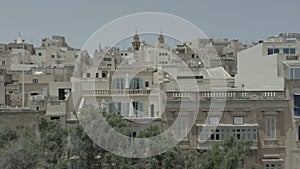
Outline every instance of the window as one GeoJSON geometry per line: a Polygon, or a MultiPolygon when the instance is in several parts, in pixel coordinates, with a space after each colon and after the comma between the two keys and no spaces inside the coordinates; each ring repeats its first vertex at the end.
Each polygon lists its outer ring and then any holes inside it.
{"type": "Polygon", "coordinates": [[[219,124],[220,119],[219,116],[213,116],[209,117],[209,124],[214,124],[215,125],[219,124]]]}
{"type": "Polygon", "coordinates": [[[87,78],[90,78],[90,73],[87,73],[87,78]]]}
{"type": "Polygon", "coordinates": [[[112,85],[113,89],[124,89],[125,87],[125,79],[123,78],[115,78],[111,81],[114,81],[112,83],[113,87],[112,85]]]}
{"type": "Polygon", "coordinates": [[[9,94],[12,94],[13,92],[14,91],[9,91],[9,94]]]}
{"type": "Polygon", "coordinates": [[[298,141],[300,141],[300,126],[298,126],[298,141]]]}
{"type": "Polygon", "coordinates": [[[244,124],[244,117],[242,116],[235,116],[233,120],[233,123],[236,124],[244,124]]]}
{"type": "Polygon", "coordinates": [[[70,92],[72,90],[69,88],[60,88],[62,89],[58,89],[58,94],[59,100],[65,100],[66,98],[66,94],[70,92]]]}
{"type": "Polygon", "coordinates": [[[33,82],[31,83],[38,83],[38,79],[33,79],[33,82]]]}
{"type": "Polygon", "coordinates": [[[266,119],[266,139],[271,140],[276,140],[276,117],[274,116],[267,116],[266,119]]]}
{"type": "Polygon", "coordinates": [[[51,58],[55,58],[55,55],[51,55],[51,58]]]}
{"type": "Polygon", "coordinates": [[[74,55],[74,58],[78,58],[78,55],[74,55]]]}
{"type": "Polygon", "coordinates": [[[275,163],[269,162],[264,164],[264,169],[282,169],[282,167],[281,163],[275,163]]]}
{"type": "Polygon", "coordinates": [[[300,79],[300,68],[291,68],[290,71],[290,79],[300,79]]]}
{"type": "Polygon", "coordinates": [[[49,118],[52,120],[55,120],[60,121],[60,117],[58,116],[54,116],[49,118]]]}
{"type": "Polygon", "coordinates": [[[182,138],[186,140],[187,138],[187,118],[183,116],[179,116],[178,118],[177,125],[177,138],[180,139],[182,138]]]}
{"type": "Polygon", "coordinates": [[[150,107],[151,117],[154,117],[155,115],[155,111],[154,113],[155,109],[153,108],[155,108],[153,104],[152,103],[150,107]]]}
{"type": "Polygon", "coordinates": [[[2,65],[5,65],[6,64],[5,60],[2,60],[2,65]]]}
{"type": "Polygon", "coordinates": [[[274,48],[274,53],[279,53],[279,48],[274,48]]]}
{"type": "Polygon", "coordinates": [[[111,58],[103,58],[103,61],[111,62],[111,58]]]}
{"type": "Polygon", "coordinates": [[[296,54],[296,49],[294,48],[284,48],[283,51],[284,54],[296,54]]]}
{"type": "Polygon", "coordinates": [[[294,115],[296,116],[300,116],[300,95],[294,95],[294,115]]]}
{"type": "Polygon", "coordinates": [[[102,78],[106,78],[106,73],[104,72],[102,72],[102,78]]]}
{"type": "Polygon", "coordinates": [[[144,116],[143,112],[144,114],[143,103],[141,102],[132,102],[133,107],[134,111],[134,116],[137,117],[143,117],[144,116]]]}
{"type": "Polygon", "coordinates": [[[296,54],[296,49],[294,48],[290,48],[290,54],[296,54]]]}
{"type": "Polygon", "coordinates": [[[143,80],[142,78],[133,78],[130,83],[130,87],[129,85],[130,89],[143,89],[143,83],[144,85],[143,80]]]}
{"type": "Polygon", "coordinates": [[[129,103],[121,102],[111,102],[113,103],[109,103],[109,113],[116,113],[120,114],[125,117],[128,117],[129,109],[129,103]]]}
{"type": "Polygon", "coordinates": [[[273,48],[268,48],[268,52],[267,50],[268,54],[269,55],[270,55],[274,53],[273,48]]]}
{"type": "Polygon", "coordinates": [[[42,52],[41,54],[39,51],[38,56],[42,56],[42,52]]]}
{"type": "Polygon", "coordinates": [[[149,87],[149,81],[146,81],[145,83],[145,87],[149,87]]]}
{"type": "Polygon", "coordinates": [[[99,73],[96,73],[96,78],[100,77],[99,76],[99,73]]]}
{"type": "Polygon", "coordinates": [[[227,137],[233,136],[234,137],[238,139],[253,140],[257,140],[257,129],[254,127],[246,127],[248,126],[242,127],[233,127],[235,128],[229,127],[222,127],[224,126],[213,129],[215,128],[205,127],[200,127],[199,130],[199,140],[208,140],[206,139],[215,140],[223,140],[227,137]]]}

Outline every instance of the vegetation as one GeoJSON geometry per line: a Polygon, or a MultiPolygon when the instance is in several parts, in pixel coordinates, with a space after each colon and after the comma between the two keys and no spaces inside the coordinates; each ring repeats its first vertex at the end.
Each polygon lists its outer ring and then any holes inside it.
{"type": "MultiPolygon", "coordinates": [[[[38,125],[38,132],[34,131],[33,128],[11,128],[7,127],[0,129],[0,169],[66,169],[71,167],[81,169],[92,169],[96,168],[113,169],[139,169],[143,168],[148,169],[159,169],[157,168],[167,169],[171,168],[176,169],[191,169],[195,168],[206,169],[240,169],[244,168],[255,169],[259,169],[258,165],[248,163],[246,159],[252,155],[250,147],[252,143],[250,141],[238,140],[231,137],[219,143],[213,145],[211,149],[205,152],[200,152],[196,150],[184,150],[178,147],[175,147],[160,155],[142,159],[136,159],[121,157],[111,153],[97,146],[87,135],[79,124],[68,131],[62,128],[58,121],[52,121],[45,118],[39,118],[38,125]]],[[[122,120],[121,116],[117,114],[109,114],[105,116],[109,124],[117,130],[125,134],[129,132],[125,129],[128,125],[126,121],[122,120]]],[[[138,133],[137,137],[145,138],[158,135],[161,132],[159,127],[151,126],[138,133]]]]}

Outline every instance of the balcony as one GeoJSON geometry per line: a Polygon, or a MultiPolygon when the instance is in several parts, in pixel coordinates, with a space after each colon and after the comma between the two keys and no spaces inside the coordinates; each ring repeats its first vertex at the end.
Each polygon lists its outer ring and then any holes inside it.
{"type": "Polygon", "coordinates": [[[210,149],[213,144],[216,143],[223,141],[226,137],[228,137],[232,136],[238,139],[250,140],[253,142],[251,148],[253,149],[257,149],[257,145],[258,139],[257,141],[258,135],[258,124],[243,124],[241,125],[227,124],[211,125],[201,124],[196,125],[198,126],[199,130],[198,129],[199,134],[198,141],[198,148],[206,150],[206,149],[210,149]]]}
{"type": "Polygon", "coordinates": [[[233,100],[280,100],[285,99],[285,95],[283,91],[215,91],[211,92],[209,91],[207,92],[199,92],[199,94],[198,94],[194,92],[167,92],[167,95],[168,101],[189,100],[194,100],[196,97],[199,100],[222,99],[233,100]]]}
{"type": "Polygon", "coordinates": [[[82,96],[103,96],[120,95],[148,95],[154,90],[148,89],[114,89],[112,90],[83,90],[82,92],[82,96]]]}

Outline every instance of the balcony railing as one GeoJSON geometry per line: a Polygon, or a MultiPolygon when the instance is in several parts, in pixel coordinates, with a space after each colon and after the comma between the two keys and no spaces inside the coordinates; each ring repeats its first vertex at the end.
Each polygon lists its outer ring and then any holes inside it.
{"type": "Polygon", "coordinates": [[[111,90],[83,90],[82,93],[83,96],[98,96],[115,95],[148,95],[150,94],[152,90],[148,89],[115,89],[111,90]]]}
{"type": "Polygon", "coordinates": [[[285,95],[283,91],[210,91],[208,92],[199,92],[199,94],[198,94],[194,92],[167,92],[167,96],[169,101],[176,100],[193,100],[197,98],[201,100],[220,99],[237,100],[244,100],[242,99],[249,100],[275,100],[284,99],[285,95]]]}

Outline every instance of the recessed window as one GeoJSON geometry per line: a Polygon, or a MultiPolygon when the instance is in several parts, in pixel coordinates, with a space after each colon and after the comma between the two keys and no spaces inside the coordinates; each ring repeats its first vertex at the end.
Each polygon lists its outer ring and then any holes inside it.
{"type": "Polygon", "coordinates": [[[268,54],[269,55],[274,54],[274,52],[273,48],[268,48],[267,52],[268,54]]]}
{"type": "Polygon", "coordinates": [[[177,138],[179,139],[183,139],[181,138],[186,139],[187,139],[187,132],[188,134],[187,127],[187,119],[186,117],[180,116],[179,118],[178,116],[177,129],[177,138]]]}
{"type": "Polygon", "coordinates": [[[145,83],[145,87],[149,87],[149,81],[146,81],[145,83]]]}
{"type": "Polygon", "coordinates": [[[274,48],[274,53],[279,53],[279,48],[274,48]]]}
{"type": "Polygon", "coordinates": [[[87,78],[90,78],[90,73],[87,73],[87,78]]]}
{"type": "Polygon", "coordinates": [[[104,58],[103,61],[106,61],[111,62],[111,58],[104,58]]]}
{"type": "Polygon", "coordinates": [[[38,56],[42,56],[42,52],[41,54],[39,51],[38,56]]]}
{"type": "Polygon", "coordinates": [[[294,48],[290,48],[290,54],[296,54],[296,49],[294,48]]]}
{"type": "Polygon", "coordinates": [[[300,116],[300,95],[294,95],[294,115],[296,116],[300,116]]]}
{"type": "Polygon", "coordinates": [[[300,141],[300,126],[298,126],[298,141],[300,141]]]}
{"type": "Polygon", "coordinates": [[[106,73],[104,71],[102,74],[102,78],[106,78],[106,73]]]}
{"type": "Polygon", "coordinates": [[[49,118],[52,120],[55,120],[60,121],[60,117],[58,116],[54,116],[49,118]]]}
{"type": "Polygon", "coordinates": [[[51,55],[51,58],[55,58],[55,55],[51,55]]]}
{"type": "Polygon", "coordinates": [[[242,116],[235,116],[233,119],[233,123],[236,124],[244,124],[244,117],[242,116]]]}
{"type": "Polygon", "coordinates": [[[277,129],[276,122],[276,117],[274,116],[267,116],[266,119],[266,139],[271,140],[276,140],[276,127],[277,129]]]}
{"type": "Polygon", "coordinates": [[[33,79],[32,83],[33,82],[34,83],[38,83],[38,79],[33,79]]]}
{"type": "Polygon", "coordinates": [[[100,77],[99,76],[99,73],[96,73],[96,78],[100,77]]]}

